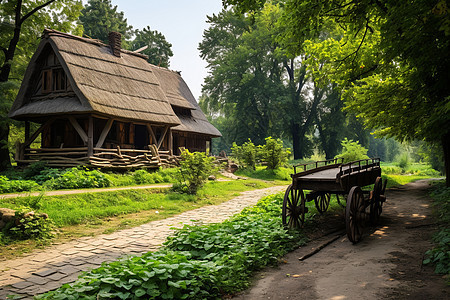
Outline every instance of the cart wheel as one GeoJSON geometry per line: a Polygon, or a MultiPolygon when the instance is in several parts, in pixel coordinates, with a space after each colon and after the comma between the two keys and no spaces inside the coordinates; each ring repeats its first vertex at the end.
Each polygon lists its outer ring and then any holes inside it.
{"type": "Polygon", "coordinates": [[[348,238],[352,243],[356,243],[361,240],[363,232],[365,219],[366,215],[365,213],[364,196],[360,187],[358,186],[353,186],[350,191],[347,198],[346,213],[346,230],[348,238]]]}
{"type": "Polygon", "coordinates": [[[282,221],[283,225],[287,228],[298,228],[303,225],[306,211],[305,202],[305,197],[302,189],[294,189],[291,183],[288,187],[285,193],[282,210],[282,221]]]}
{"type": "Polygon", "coordinates": [[[314,199],[316,208],[320,214],[323,214],[327,209],[329,207],[330,199],[331,196],[330,193],[321,193],[314,199]]]}
{"type": "Polygon", "coordinates": [[[371,224],[375,225],[378,223],[380,216],[382,212],[382,206],[383,202],[381,199],[381,197],[383,190],[382,178],[377,176],[374,186],[373,190],[371,194],[370,205],[370,220],[371,224]]]}

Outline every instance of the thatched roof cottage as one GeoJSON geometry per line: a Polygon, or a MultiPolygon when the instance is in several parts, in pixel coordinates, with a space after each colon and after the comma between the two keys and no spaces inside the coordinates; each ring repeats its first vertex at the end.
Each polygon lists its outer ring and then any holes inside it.
{"type": "Polygon", "coordinates": [[[179,154],[179,147],[184,147],[192,151],[205,151],[210,148],[211,138],[221,136],[220,132],[208,122],[189,89],[179,73],[149,64],[145,55],[120,49],[120,33],[110,33],[110,44],[106,45],[96,40],[84,38],[52,30],[45,30],[40,43],[28,67],[18,95],[8,115],[13,119],[25,121],[25,143],[19,147],[16,159],[20,164],[44,159],[50,166],[70,166],[83,164],[101,167],[154,167],[171,160],[173,155],[179,154]],[[29,146],[41,133],[41,148],[33,149],[29,146]],[[39,123],[40,127],[32,135],[30,131],[30,122],[39,123]]]}

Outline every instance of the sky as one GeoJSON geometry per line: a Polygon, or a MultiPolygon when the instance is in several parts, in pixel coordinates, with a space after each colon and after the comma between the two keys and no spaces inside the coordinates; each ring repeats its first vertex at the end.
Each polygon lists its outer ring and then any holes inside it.
{"type": "Polygon", "coordinates": [[[200,54],[197,49],[198,45],[202,40],[203,31],[209,27],[206,21],[208,16],[221,11],[222,7],[222,0],[111,0],[113,6],[117,6],[117,11],[123,11],[128,24],[134,27],[132,29],[142,29],[149,25],[152,30],[156,30],[162,33],[168,42],[172,44],[172,50],[174,54],[170,60],[170,69],[177,71],[181,71],[181,75],[188,85],[194,96],[197,100],[201,94],[201,86],[207,74],[207,63],[200,58],[200,54]]]}

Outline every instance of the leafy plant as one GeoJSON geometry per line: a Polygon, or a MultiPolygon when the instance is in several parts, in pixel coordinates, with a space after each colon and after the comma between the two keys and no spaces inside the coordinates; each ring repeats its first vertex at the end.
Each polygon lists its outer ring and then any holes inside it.
{"type": "Polygon", "coordinates": [[[86,168],[78,168],[74,167],[67,170],[58,177],[48,180],[43,184],[47,187],[51,189],[68,189],[87,188],[91,188],[106,187],[110,186],[110,182],[108,178],[102,173],[96,170],[90,170],[86,168]]]}
{"type": "Polygon", "coordinates": [[[250,276],[253,271],[277,262],[277,258],[305,241],[298,232],[288,232],[284,230],[279,219],[283,196],[279,194],[262,198],[256,206],[246,209],[226,222],[219,224],[192,226],[187,225],[165,243],[165,248],[153,253],[148,253],[138,257],[130,257],[111,263],[104,263],[101,267],[83,274],[73,285],[66,284],[54,291],[35,297],[39,299],[68,299],[72,298],[95,299],[100,298],[135,299],[220,299],[226,294],[237,292],[248,285],[250,276]]]}
{"type": "Polygon", "coordinates": [[[435,272],[441,274],[445,274],[447,278],[447,281],[450,285],[450,231],[449,227],[450,221],[450,188],[445,187],[445,182],[441,181],[435,185],[431,194],[434,202],[433,203],[434,212],[438,220],[441,225],[439,231],[433,236],[433,240],[436,246],[426,252],[426,257],[423,263],[427,264],[431,263],[435,265],[435,272]]]}
{"type": "Polygon", "coordinates": [[[358,141],[348,140],[346,137],[341,143],[341,144],[343,148],[341,153],[334,157],[337,158],[342,158],[344,159],[344,163],[359,160],[366,159],[370,158],[367,155],[367,149],[360,145],[358,141]]]}
{"type": "Polygon", "coordinates": [[[248,139],[248,141],[239,146],[234,142],[231,148],[233,157],[235,157],[239,162],[241,164],[246,168],[250,168],[254,170],[256,165],[257,155],[257,147],[252,143],[251,139],[248,139]]]}
{"type": "Polygon", "coordinates": [[[262,161],[266,163],[268,169],[277,169],[282,166],[286,164],[291,153],[289,149],[283,148],[283,142],[279,139],[274,139],[270,137],[265,138],[266,144],[262,146],[259,146],[259,156],[261,157],[262,161]]]}
{"type": "Polygon", "coordinates": [[[36,189],[40,186],[35,182],[30,180],[10,180],[5,176],[0,175],[0,193],[10,193],[17,192],[30,191],[34,189],[36,189]]]}
{"type": "Polygon", "coordinates": [[[408,153],[409,152],[404,151],[395,158],[395,159],[397,166],[401,168],[403,173],[404,173],[411,163],[411,159],[408,153]]]}
{"type": "Polygon", "coordinates": [[[177,182],[174,185],[174,190],[191,194],[196,194],[199,188],[206,182],[208,177],[215,171],[214,162],[213,164],[214,158],[206,156],[206,154],[202,152],[195,152],[191,153],[186,149],[181,153],[181,157],[180,166],[179,172],[176,177],[177,182]]]}
{"type": "Polygon", "coordinates": [[[14,225],[5,227],[8,229],[4,233],[10,236],[14,239],[22,240],[29,239],[36,239],[45,240],[53,237],[52,229],[53,231],[53,222],[49,219],[47,214],[43,213],[42,214],[38,214],[33,211],[27,208],[23,208],[16,211],[14,225]]]}

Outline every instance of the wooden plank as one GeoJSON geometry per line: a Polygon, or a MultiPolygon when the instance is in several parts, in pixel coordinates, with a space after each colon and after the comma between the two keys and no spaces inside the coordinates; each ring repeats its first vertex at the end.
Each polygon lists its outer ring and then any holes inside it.
{"type": "Polygon", "coordinates": [[[94,149],[95,151],[95,148],[101,148],[101,145],[102,147],[104,142],[106,138],[106,137],[110,130],[113,124],[114,119],[108,119],[108,120],[104,128],[103,129],[98,141],[94,149]]]}
{"type": "Polygon", "coordinates": [[[34,148],[27,148],[24,150],[29,151],[38,151],[42,152],[51,151],[57,152],[74,151],[85,151],[89,148],[85,147],[74,147],[72,148],[34,148]]]}
{"type": "Polygon", "coordinates": [[[83,129],[79,124],[75,118],[71,116],[68,118],[70,122],[74,128],[80,136],[82,140],[84,143],[85,145],[88,141],[88,136],[83,129]]]}
{"type": "Polygon", "coordinates": [[[61,155],[86,155],[86,152],[53,152],[49,152],[47,153],[28,153],[24,155],[29,156],[44,156],[61,155]]]}
{"type": "Polygon", "coordinates": [[[89,115],[88,128],[87,143],[88,149],[87,153],[88,157],[92,156],[93,154],[93,117],[89,115]]]}
{"type": "Polygon", "coordinates": [[[28,140],[30,136],[30,123],[29,121],[25,121],[25,140],[28,140]]]}

